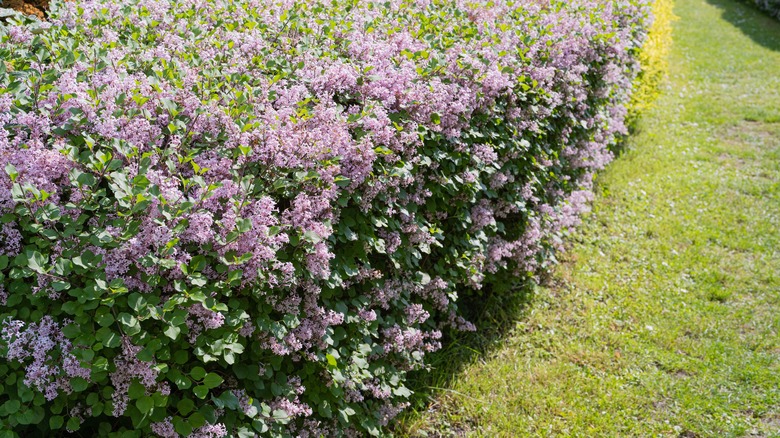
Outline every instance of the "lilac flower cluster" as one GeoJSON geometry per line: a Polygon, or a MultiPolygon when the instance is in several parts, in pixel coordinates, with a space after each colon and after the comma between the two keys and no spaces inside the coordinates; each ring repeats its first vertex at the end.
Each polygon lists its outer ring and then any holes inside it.
{"type": "Polygon", "coordinates": [[[159,382],[157,380],[159,373],[156,369],[152,368],[151,364],[141,361],[137,358],[137,354],[141,351],[141,347],[133,345],[128,338],[122,338],[122,352],[114,360],[115,368],[110,377],[111,383],[115,390],[112,395],[113,407],[112,415],[116,417],[121,416],[125,411],[129,401],[128,392],[130,385],[134,379],[147,388],[147,391],[157,391],[162,395],[167,396],[170,392],[170,388],[167,381],[159,382]]]}
{"type": "MultiPolygon", "coordinates": [[[[613,158],[609,148],[626,132],[624,120],[648,19],[648,0],[390,1],[205,0],[53,1],[48,26],[18,19],[0,25],[0,101],[0,151],[6,171],[0,175],[0,315],[5,321],[0,352],[14,366],[5,370],[52,402],[45,424],[97,434],[135,430],[159,436],[377,435],[407,404],[406,372],[425,367],[425,355],[440,348],[445,330],[475,330],[458,309],[459,296],[523,283],[542,267],[587,206],[593,175],[613,158]]],[[[0,414],[0,426],[22,428],[17,417],[0,414]]]]}
{"type": "Polygon", "coordinates": [[[90,370],[82,366],[72,353],[72,343],[65,338],[59,326],[48,314],[39,323],[31,323],[25,329],[25,322],[18,320],[6,320],[3,324],[1,337],[7,349],[6,356],[7,360],[15,360],[26,364],[24,370],[24,384],[34,388],[44,394],[46,400],[53,400],[62,392],[68,393],[72,392],[70,378],[78,377],[89,380],[90,370]]]}

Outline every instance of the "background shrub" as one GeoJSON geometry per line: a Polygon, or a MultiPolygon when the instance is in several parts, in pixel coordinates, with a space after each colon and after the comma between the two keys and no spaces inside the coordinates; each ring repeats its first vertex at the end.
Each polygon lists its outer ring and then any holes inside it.
{"type": "Polygon", "coordinates": [[[609,148],[625,130],[624,119],[649,11],[644,1],[560,1],[504,2],[416,1],[283,2],[195,0],[162,2],[133,0],[53,2],[49,23],[32,24],[20,18],[0,28],[0,149],[5,167],[0,194],[0,270],[2,307],[0,423],[9,436],[52,435],[64,430],[107,436],[375,435],[407,404],[406,372],[424,366],[425,353],[437,349],[445,328],[474,329],[457,314],[457,295],[478,293],[483,287],[506,291],[546,264],[587,203],[593,172],[611,160],[609,148]]]}
{"type": "Polygon", "coordinates": [[[660,85],[665,78],[668,70],[668,56],[672,43],[672,23],[679,18],[673,12],[674,4],[673,0],[654,0],[651,5],[652,21],[649,27],[646,37],[639,54],[640,71],[636,80],[629,107],[628,119],[630,123],[652,104],[660,92],[660,85]]]}
{"type": "Polygon", "coordinates": [[[780,0],[753,0],[758,7],[770,13],[774,17],[780,19],[780,0]]]}

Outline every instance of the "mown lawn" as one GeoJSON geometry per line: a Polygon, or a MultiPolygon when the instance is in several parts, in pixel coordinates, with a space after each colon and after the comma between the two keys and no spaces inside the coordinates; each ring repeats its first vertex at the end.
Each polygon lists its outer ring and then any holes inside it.
{"type": "Polygon", "coordinates": [[[452,342],[435,364],[433,376],[421,377],[420,390],[434,393],[433,401],[401,421],[398,433],[413,436],[655,436],[708,437],[735,436],[771,437],[780,435],[780,24],[746,3],[723,0],[678,0],[669,80],[654,108],[644,115],[624,154],[600,175],[594,208],[576,235],[570,236],[571,248],[544,287],[506,302],[491,298],[479,317],[482,332],[452,342]]]}

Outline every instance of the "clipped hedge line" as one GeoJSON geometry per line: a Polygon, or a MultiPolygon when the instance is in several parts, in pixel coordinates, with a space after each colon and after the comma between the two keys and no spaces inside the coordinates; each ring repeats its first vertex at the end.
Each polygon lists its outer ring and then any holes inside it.
{"type": "Polygon", "coordinates": [[[407,403],[406,372],[425,366],[425,353],[438,349],[442,330],[475,328],[457,314],[458,294],[474,294],[487,287],[507,291],[547,263],[589,198],[592,175],[611,159],[609,148],[621,134],[649,14],[647,1],[563,0],[516,2],[421,0],[318,2],[98,0],[51,4],[50,23],[33,24],[20,18],[0,28],[0,115],[0,153],[6,166],[0,181],[0,298],[2,305],[0,424],[8,436],[53,435],[67,429],[95,436],[133,436],[376,435],[407,403]]]}

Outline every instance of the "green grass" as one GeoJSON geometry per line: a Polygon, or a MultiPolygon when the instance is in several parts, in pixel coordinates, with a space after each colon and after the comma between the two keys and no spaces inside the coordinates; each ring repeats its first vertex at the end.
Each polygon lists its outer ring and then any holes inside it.
{"type": "Polygon", "coordinates": [[[400,421],[397,434],[415,436],[571,436],[780,437],[780,24],[749,5],[728,0],[678,0],[669,80],[655,106],[642,117],[625,153],[598,177],[598,197],[579,232],[570,237],[571,247],[544,286],[506,301],[491,296],[479,309],[480,333],[455,340],[435,360],[433,373],[419,376],[420,390],[434,394],[431,400],[400,421]]]}

